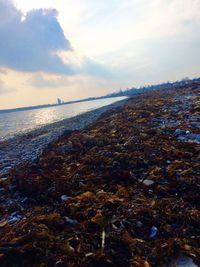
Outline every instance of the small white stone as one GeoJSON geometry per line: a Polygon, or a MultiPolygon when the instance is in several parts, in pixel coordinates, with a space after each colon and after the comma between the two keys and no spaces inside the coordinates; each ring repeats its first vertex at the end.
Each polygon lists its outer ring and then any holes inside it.
{"type": "Polygon", "coordinates": [[[62,195],[61,198],[62,201],[66,201],[70,198],[66,195],[62,195]]]}
{"type": "Polygon", "coordinates": [[[155,183],[154,181],[149,179],[145,179],[143,182],[144,185],[145,183],[145,185],[149,186],[155,183]]]}

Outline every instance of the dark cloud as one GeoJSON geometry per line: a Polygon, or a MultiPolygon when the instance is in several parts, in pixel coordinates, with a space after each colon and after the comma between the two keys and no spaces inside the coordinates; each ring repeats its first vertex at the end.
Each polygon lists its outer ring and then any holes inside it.
{"type": "Polygon", "coordinates": [[[70,43],[65,37],[62,29],[57,19],[57,11],[53,9],[43,9],[33,10],[27,13],[25,18],[21,11],[17,10],[10,0],[0,0],[0,67],[6,67],[21,71],[26,71],[30,72],[41,71],[51,73],[68,74],[72,74],[73,72],[70,66],[63,63],[56,53],[65,50],[72,50],[70,43]]]}

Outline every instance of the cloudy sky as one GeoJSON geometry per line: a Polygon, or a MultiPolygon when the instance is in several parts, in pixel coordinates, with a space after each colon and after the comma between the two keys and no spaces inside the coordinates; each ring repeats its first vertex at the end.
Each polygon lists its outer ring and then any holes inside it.
{"type": "Polygon", "coordinates": [[[64,101],[102,95],[124,88],[175,80],[185,77],[200,77],[200,0],[70,0],[0,0],[0,109],[48,103],[54,103],[59,96],[64,101]]]}

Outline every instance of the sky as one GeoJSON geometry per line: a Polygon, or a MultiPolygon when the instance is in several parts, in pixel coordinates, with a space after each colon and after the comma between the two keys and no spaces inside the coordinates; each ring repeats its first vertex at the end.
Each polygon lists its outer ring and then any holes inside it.
{"type": "Polygon", "coordinates": [[[58,97],[65,101],[103,95],[123,89],[168,81],[173,81],[188,77],[192,78],[200,76],[200,0],[74,0],[0,0],[0,109],[11,108],[49,103],[55,103],[58,97]]]}

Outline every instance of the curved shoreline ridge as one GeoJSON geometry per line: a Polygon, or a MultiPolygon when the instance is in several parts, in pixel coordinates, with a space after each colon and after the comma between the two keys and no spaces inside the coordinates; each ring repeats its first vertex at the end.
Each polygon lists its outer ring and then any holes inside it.
{"type": "Polygon", "coordinates": [[[118,107],[124,104],[128,100],[126,99],[115,102],[115,103],[95,109],[81,114],[74,117],[69,118],[56,122],[46,125],[26,133],[16,135],[16,136],[11,138],[4,141],[0,141],[0,176],[5,177],[9,172],[12,168],[25,161],[33,161],[38,158],[41,154],[44,148],[49,144],[55,141],[67,131],[71,131],[80,130],[92,123],[96,120],[105,112],[113,108],[118,107]]]}

